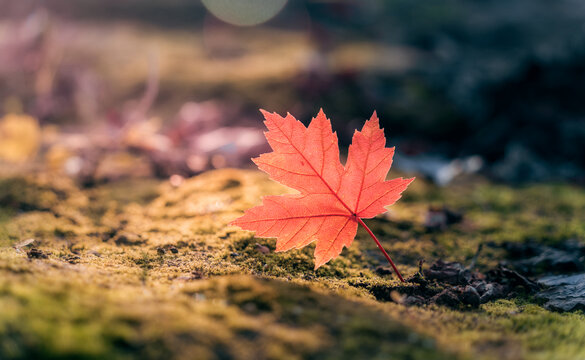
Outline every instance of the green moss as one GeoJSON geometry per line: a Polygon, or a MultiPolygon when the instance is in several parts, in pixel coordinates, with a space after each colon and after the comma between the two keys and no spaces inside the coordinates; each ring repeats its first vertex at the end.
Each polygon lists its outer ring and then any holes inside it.
{"type": "Polygon", "coordinates": [[[532,354],[531,358],[540,359],[577,359],[585,357],[585,316],[582,312],[568,313],[557,313],[548,311],[537,305],[525,303],[521,300],[511,301],[501,301],[484,305],[485,311],[501,329],[505,333],[510,333],[522,343],[526,352],[532,354]]]}
{"type": "Polygon", "coordinates": [[[0,247],[5,246],[9,246],[12,242],[9,235],[9,231],[7,230],[7,226],[10,222],[10,221],[14,216],[14,211],[9,208],[0,207],[0,247]]]}
{"type": "MultiPolygon", "coordinates": [[[[359,229],[355,242],[337,258],[314,271],[313,247],[275,254],[275,240],[260,238],[227,224],[266,195],[288,191],[255,171],[223,170],[203,174],[175,187],[154,181],[114,183],[92,189],[80,190],[67,180],[45,176],[1,180],[0,197],[5,200],[0,211],[0,353],[6,358],[180,358],[186,354],[198,354],[198,358],[393,358],[416,359],[455,357],[518,359],[549,358],[571,359],[583,357],[583,313],[561,314],[548,312],[529,299],[519,298],[485,304],[478,310],[455,311],[439,307],[406,307],[390,302],[392,292],[407,294],[416,290],[414,284],[401,285],[393,275],[380,275],[374,270],[386,261],[365,231],[359,229]],[[27,238],[35,238],[34,246],[49,254],[48,259],[27,259],[28,246],[18,250],[10,247],[27,238]]],[[[567,185],[536,185],[514,188],[488,183],[481,179],[470,179],[443,189],[418,179],[401,202],[393,206],[387,215],[366,221],[407,277],[417,271],[420,258],[430,262],[440,258],[468,263],[480,243],[498,243],[529,240],[553,245],[568,239],[584,240],[585,230],[581,217],[585,209],[585,190],[567,185]],[[428,231],[423,222],[430,203],[463,212],[464,220],[441,231],[428,231]]],[[[496,265],[504,256],[502,248],[487,245],[478,260],[480,269],[496,265]]]]}
{"type": "Polygon", "coordinates": [[[335,296],[313,291],[309,287],[249,277],[223,277],[189,283],[180,288],[153,286],[147,292],[140,286],[125,286],[120,284],[107,290],[88,283],[84,275],[78,274],[65,278],[54,277],[58,272],[52,271],[48,275],[40,273],[18,278],[10,277],[0,280],[0,353],[10,359],[67,357],[76,358],[177,358],[196,349],[203,359],[227,356],[236,359],[294,357],[352,358],[360,353],[382,358],[409,353],[412,359],[451,358],[436,348],[430,339],[417,335],[382,312],[335,296]],[[367,334],[368,344],[360,344],[360,336],[367,334]],[[345,346],[337,347],[338,341],[345,346]]]}
{"type": "MultiPolygon", "coordinates": [[[[308,349],[314,348],[319,358],[354,358],[358,357],[375,358],[410,358],[414,359],[441,358],[455,355],[443,354],[436,349],[434,341],[427,337],[421,336],[398,323],[379,310],[339,297],[316,292],[309,287],[287,284],[286,282],[271,280],[259,280],[247,277],[219,278],[184,289],[193,296],[208,299],[226,301],[228,306],[235,305],[248,314],[259,316],[271,315],[281,326],[293,326],[298,329],[309,330],[304,336],[312,345],[308,349]]],[[[298,348],[290,347],[280,354],[285,357],[298,352],[298,348]]],[[[307,351],[302,357],[310,356],[311,352],[307,351]]],[[[257,336],[266,336],[261,333],[257,336]]]]}

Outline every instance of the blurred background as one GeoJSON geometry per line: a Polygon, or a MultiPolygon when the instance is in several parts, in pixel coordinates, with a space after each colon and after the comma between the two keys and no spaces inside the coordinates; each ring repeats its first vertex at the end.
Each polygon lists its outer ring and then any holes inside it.
{"type": "Polygon", "coordinates": [[[323,107],[338,133],[342,150],[350,143],[352,134],[376,109],[391,145],[397,145],[395,166],[401,171],[421,174],[443,186],[462,174],[479,172],[499,181],[514,183],[553,181],[585,183],[585,2],[575,0],[457,1],[374,0],[370,1],[224,0],[0,0],[0,172],[46,169],[75,177],[83,186],[128,177],[170,177],[173,182],[212,168],[253,166],[249,158],[270,150],[265,143],[260,108],[284,114],[288,111],[306,123],[323,107]]]}

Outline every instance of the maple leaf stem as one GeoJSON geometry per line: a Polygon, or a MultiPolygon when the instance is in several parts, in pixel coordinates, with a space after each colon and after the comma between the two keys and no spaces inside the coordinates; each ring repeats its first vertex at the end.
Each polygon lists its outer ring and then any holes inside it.
{"type": "Polygon", "coordinates": [[[379,241],[373,233],[369,228],[363,221],[360,217],[356,217],[358,223],[362,225],[376,243],[378,247],[382,252],[393,269],[401,281],[402,282],[404,283],[405,281],[401,274],[390,257],[384,249],[379,241]]]}

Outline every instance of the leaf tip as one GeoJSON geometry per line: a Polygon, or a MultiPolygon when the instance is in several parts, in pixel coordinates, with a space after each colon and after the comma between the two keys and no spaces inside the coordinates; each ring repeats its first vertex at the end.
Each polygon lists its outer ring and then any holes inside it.
{"type": "Polygon", "coordinates": [[[278,114],[274,113],[275,112],[271,113],[270,112],[264,109],[259,109],[259,110],[262,114],[264,117],[264,123],[266,126],[266,127],[270,129],[269,124],[269,123],[273,121],[273,118],[275,115],[278,116],[278,114]]]}
{"type": "Polygon", "coordinates": [[[324,112],[323,108],[320,108],[320,109],[316,116],[312,119],[311,123],[315,120],[319,121],[330,122],[330,120],[329,120],[324,112]]]}
{"type": "Polygon", "coordinates": [[[375,109],[371,117],[364,124],[360,133],[365,135],[367,136],[371,136],[374,134],[378,133],[383,129],[381,129],[379,124],[379,120],[377,116],[377,111],[376,113],[375,109]]]}
{"type": "Polygon", "coordinates": [[[334,255],[325,253],[317,251],[317,249],[316,248],[314,253],[315,265],[315,270],[327,263],[334,258],[340,254],[334,255]]]}

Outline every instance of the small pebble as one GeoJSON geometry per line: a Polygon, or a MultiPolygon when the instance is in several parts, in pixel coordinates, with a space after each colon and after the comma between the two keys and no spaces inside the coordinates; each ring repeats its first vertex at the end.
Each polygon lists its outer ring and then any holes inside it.
{"type": "Polygon", "coordinates": [[[466,286],[461,297],[461,301],[465,304],[469,305],[475,308],[479,307],[480,303],[480,296],[476,289],[470,285],[466,286]]]}
{"type": "Polygon", "coordinates": [[[458,297],[457,295],[452,289],[448,288],[431,298],[431,302],[435,303],[439,305],[443,305],[454,308],[458,306],[460,302],[458,297]]]}
{"type": "Polygon", "coordinates": [[[266,246],[262,245],[258,243],[256,243],[255,246],[256,251],[257,251],[263,254],[269,254],[271,252],[269,248],[266,246]]]}

